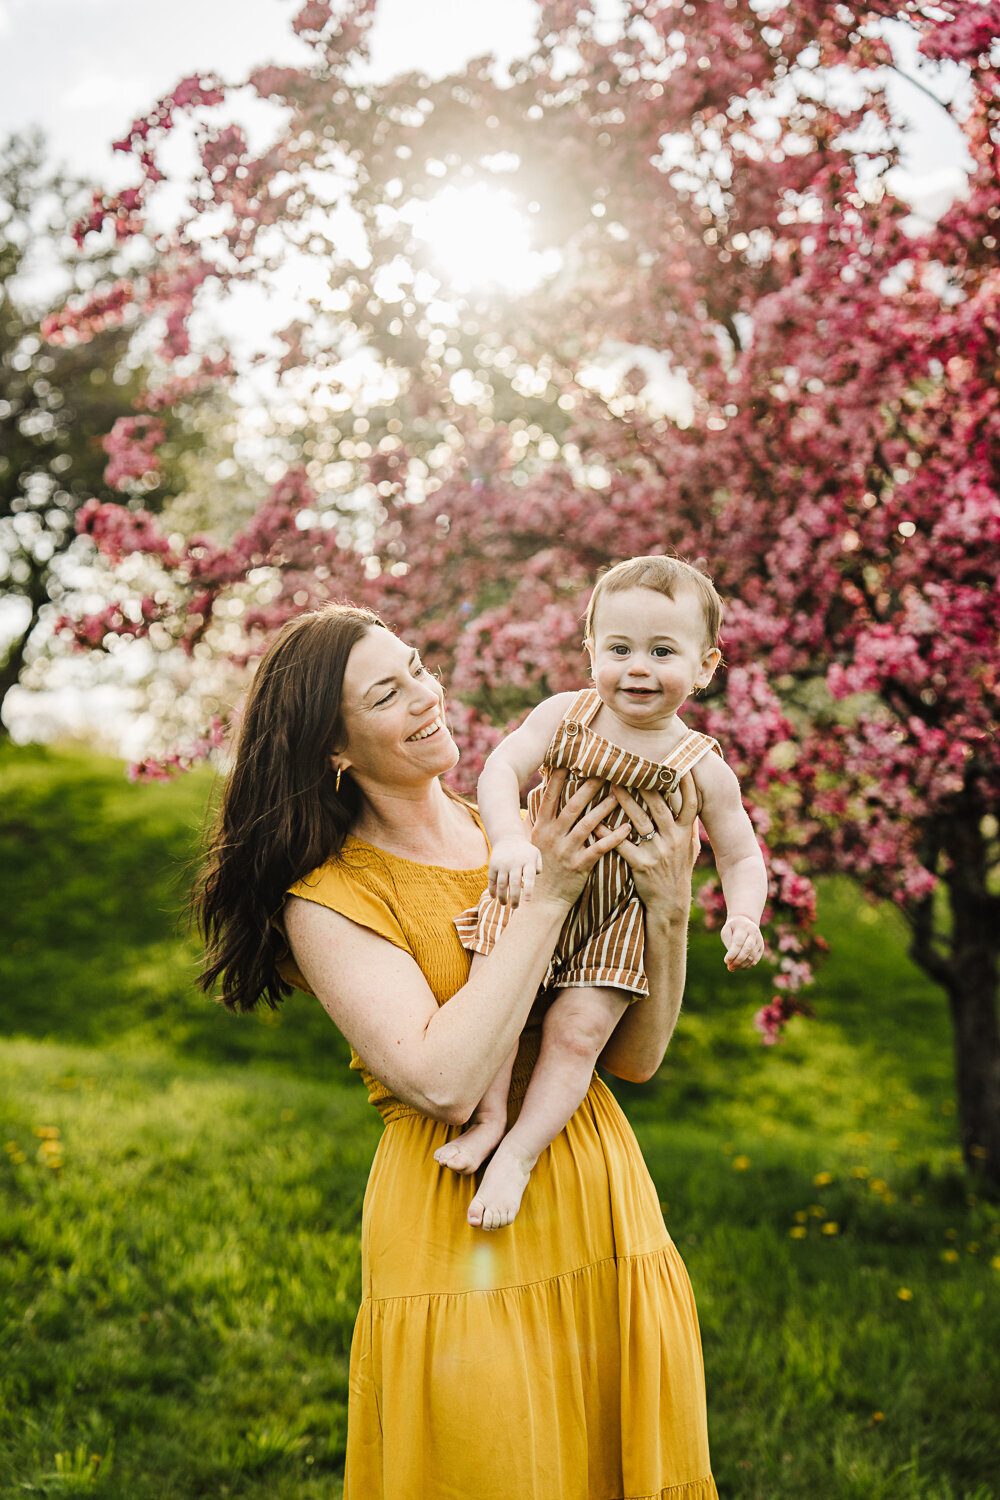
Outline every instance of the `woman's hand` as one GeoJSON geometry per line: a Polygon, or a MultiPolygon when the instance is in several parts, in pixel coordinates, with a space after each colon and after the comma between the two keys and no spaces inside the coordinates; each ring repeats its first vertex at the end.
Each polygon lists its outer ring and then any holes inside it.
{"type": "Polygon", "coordinates": [[[664,797],[656,791],[643,791],[648,812],[622,787],[612,786],[612,794],[632,823],[633,839],[618,845],[618,851],[630,868],[638,896],[648,911],[657,911],[669,916],[686,917],[690,905],[691,877],[700,846],[697,830],[697,790],[692,776],[689,772],[679,782],[680,806],[676,815],[672,813],[664,797]]]}
{"type": "Polygon", "coordinates": [[[614,788],[615,797],[630,821],[634,839],[617,847],[632,872],[636,890],[646,909],[645,969],[650,993],[628,1007],[602,1053],[600,1063],[621,1078],[640,1083],[652,1077],[660,1065],[680,1011],[686,972],[686,931],[691,895],[691,876],[699,845],[697,834],[697,789],[689,773],[680,780],[681,803],[675,816],[659,793],[643,792],[648,812],[623,788],[614,788]]]}
{"type": "Polygon", "coordinates": [[[625,849],[630,829],[627,823],[611,831],[601,821],[614,808],[614,798],[610,796],[591,806],[592,800],[601,785],[599,778],[584,781],[560,811],[558,802],[568,773],[560,769],[552,772],[548,779],[530,837],[542,855],[541,868],[535,887],[534,899],[538,901],[550,898],[572,905],[582,891],[588,874],[603,854],[614,848],[625,849]]]}

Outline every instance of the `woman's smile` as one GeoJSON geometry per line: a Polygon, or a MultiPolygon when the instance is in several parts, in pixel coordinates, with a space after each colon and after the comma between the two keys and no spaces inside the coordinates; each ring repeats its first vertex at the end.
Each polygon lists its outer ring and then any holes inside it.
{"type": "Polygon", "coordinates": [[[427,725],[413,734],[407,737],[407,743],[418,742],[430,737],[445,727],[440,715],[436,715],[434,719],[427,725]]]}

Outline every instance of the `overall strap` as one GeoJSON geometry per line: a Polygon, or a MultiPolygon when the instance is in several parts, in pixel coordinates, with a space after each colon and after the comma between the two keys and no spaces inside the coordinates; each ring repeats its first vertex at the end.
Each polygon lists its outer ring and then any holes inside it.
{"type": "Polygon", "coordinates": [[[572,722],[586,727],[595,716],[600,706],[601,700],[595,688],[585,688],[578,692],[569,705],[562,719],[562,725],[572,722]]]}
{"type": "Polygon", "coordinates": [[[713,751],[721,757],[723,752],[715,739],[690,729],[665,759],[663,763],[676,771],[678,780],[689,771],[707,754],[713,751]]]}

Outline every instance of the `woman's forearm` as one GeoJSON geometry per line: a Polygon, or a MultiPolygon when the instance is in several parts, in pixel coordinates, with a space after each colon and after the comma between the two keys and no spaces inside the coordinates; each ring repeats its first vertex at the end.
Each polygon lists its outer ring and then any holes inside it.
{"type": "Polygon", "coordinates": [[[410,1102],[420,1103],[414,1094],[422,1094],[425,1108],[439,1117],[460,1123],[468,1119],[520,1035],[546,973],[553,948],[569,909],[567,903],[549,898],[522,904],[513,914],[488,958],[475,964],[469,981],[429,1018],[412,1060],[413,1082],[408,1091],[410,1102]]]}
{"type": "Polygon", "coordinates": [[[645,967],[650,994],[629,1005],[599,1058],[601,1065],[617,1076],[632,1082],[645,1082],[653,1076],[661,1063],[680,1013],[686,975],[688,912],[687,908],[658,914],[646,909],[645,967]]]}

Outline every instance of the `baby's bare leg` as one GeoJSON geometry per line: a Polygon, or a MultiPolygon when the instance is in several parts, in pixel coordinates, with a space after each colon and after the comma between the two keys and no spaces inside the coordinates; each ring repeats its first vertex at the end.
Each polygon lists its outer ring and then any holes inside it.
{"type": "Polygon", "coordinates": [[[596,1061],[627,1006],[628,993],[612,988],[576,988],[560,991],[545,1015],[541,1048],[518,1119],[496,1149],[467,1214],[470,1224],[485,1229],[497,1229],[513,1221],[536,1159],[566,1125],[588,1091],[596,1061]]]}
{"type": "Polygon", "coordinates": [[[479,1103],[462,1135],[438,1148],[433,1154],[438,1163],[460,1173],[472,1173],[476,1171],[503,1136],[506,1127],[508,1098],[513,1065],[518,1049],[515,1045],[479,1103]]]}

